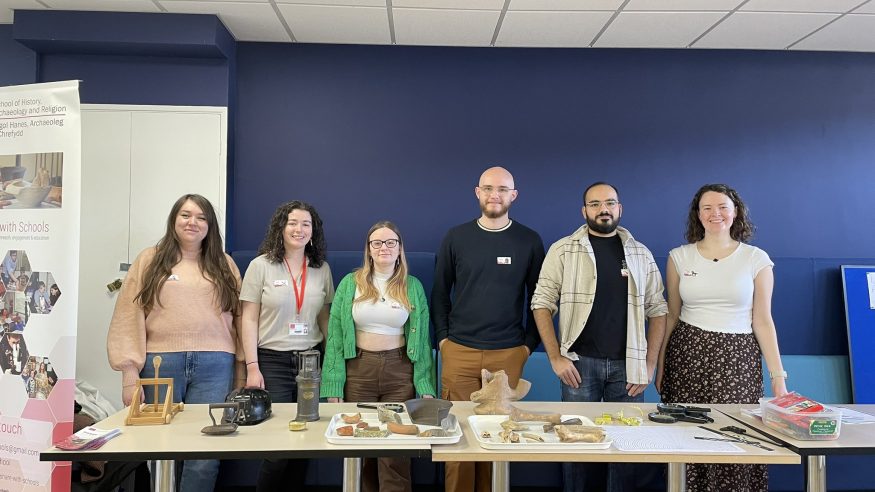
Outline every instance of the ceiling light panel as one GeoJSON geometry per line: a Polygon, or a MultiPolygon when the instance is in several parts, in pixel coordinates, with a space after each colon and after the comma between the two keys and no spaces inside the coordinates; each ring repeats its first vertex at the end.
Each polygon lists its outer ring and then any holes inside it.
{"type": "Polygon", "coordinates": [[[392,3],[393,8],[418,8],[441,9],[466,10],[494,10],[499,11],[504,8],[504,0],[393,0],[392,3]]]}
{"type": "Polygon", "coordinates": [[[357,6],[386,7],[386,0],[276,0],[275,3],[280,4],[296,4],[319,5],[342,6],[357,6]]]}
{"type": "Polygon", "coordinates": [[[778,12],[801,12],[824,13],[844,13],[860,4],[862,0],[751,0],[738,10],[745,11],[778,12]]]}
{"type": "Polygon", "coordinates": [[[860,8],[853,11],[854,14],[862,14],[866,13],[871,14],[875,14],[875,1],[871,0],[869,2],[863,5],[860,8]]]}
{"type": "Polygon", "coordinates": [[[150,0],[43,0],[44,3],[57,10],[94,11],[129,12],[160,12],[160,9],[150,0]]]}
{"type": "Polygon", "coordinates": [[[216,14],[238,41],[281,42],[289,42],[291,39],[271,6],[267,4],[232,2],[166,1],[161,3],[169,12],[178,13],[216,14]]]}
{"type": "Polygon", "coordinates": [[[795,13],[737,12],[725,20],[694,44],[694,48],[749,49],[767,49],[780,50],[818,29],[839,16],[839,14],[795,13]]]}
{"type": "Polygon", "coordinates": [[[504,19],[495,45],[506,47],[588,47],[594,38],[612,16],[614,12],[554,12],[508,11],[504,19]]]}
{"type": "Polygon", "coordinates": [[[729,11],[739,6],[743,0],[630,0],[628,4],[624,7],[623,11],[729,11]]]}
{"type": "Polygon", "coordinates": [[[875,52],[875,15],[857,15],[851,14],[842,17],[792,47],[792,49],[803,50],[856,51],[864,51],[875,52]]]}
{"type": "Polygon", "coordinates": [[[595,47],[636,47],[655,48],[678,48],[685,47],[725,16],[727,12],[621,12],[596,42],[595,47]]]}
{"type": "Polygon", "coordinates": [[[615,11],[623,4],[623,0],[518,0],[511,0],[508,11],[611,11],[615,11]]]}
{"type": "Polygon", "coordinates": [[[415,9],[407,9],[393,8],[393,17],[397,44],[413,45],[454,46],[490,46],[500,13],[499,11],[469,10],[415,9]]]}
{"type": "Polygon", "coordinates": [[[343,44],[391,44],[387,8],[302,5],[278,4],[279,9],[295,36],[297,42],[343,44]]]}

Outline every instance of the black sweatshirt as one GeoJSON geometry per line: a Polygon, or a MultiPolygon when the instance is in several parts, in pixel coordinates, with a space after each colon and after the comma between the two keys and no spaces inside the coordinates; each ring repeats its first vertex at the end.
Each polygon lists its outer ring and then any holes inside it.
{"type": "Polygon", "coordinates": [[[543,242],[536,232],[516,222],[503,231],[487,231],[481,228],[475,220],[452,228],[446,235],[438,252],[434,283],[431,299],[431,312],[438,343],[445,338],[471,348],[486,350],[510,348],[526,344],[532,352],[539,345],[540,339],[530,308],[530,297],[534,291],[545,255],[543,242]],[[524,311],[529,322],[524,325],[524,311]]]}

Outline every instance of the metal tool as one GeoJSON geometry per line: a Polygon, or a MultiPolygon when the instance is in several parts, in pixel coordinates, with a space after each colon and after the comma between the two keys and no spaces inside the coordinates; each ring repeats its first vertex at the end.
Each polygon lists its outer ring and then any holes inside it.
{"type": "Polygon", "coordinates": [[[318,421],[320,417],[319,414],[319,401],[321,377],[320,352],[317,350],[308,350],[298,354],[298,373],[296,377],[297,389],[297,415],[295,420],[304,422],[309,421],[318,421]]]}
{"type": "Polygon", "coordinates": [[[739,427],[730,425],[720,428],[721,431],[731,432],[735,434],[743,435],[744,437],[754,439],[770,444],[780,447],[784,447],[783,443],[774,442],[776,441],[768,439],[761,437],[755,436],[751,434],[747,433],[746,429],[739,427]]]}
{"type": "Polygon", "coordinates": [[[402,404],[390,403],[358,403],[356,407],[360,408],[377,409],[382,408],[393,411],[397,413],[401,413],[404,412],[404,407],[402,404]]]}
{"type": "Polygon", "coordinates": [[[201,432],[208,435],[224,435],[236,432],[238,425],[232,421],[230,422],[219,421],[223,423],[217,423],[217,422],[212,412],[213,409],[231,409],[235,418],[239,408],[239,402],[228,402],[224,403],[209,403],[208,410],[212,425],[201,428],[201,432]]]}
{"type": "Polygon", "coordinates": [[[774,451],[773,449],[763,445],[759,442],[749,440],[743,438],[739,436],[730,435],[715,429],[709,428],[701,424],[699,427],[700,428],[719,435],[731,441],[749,445],[768,451],[774,451]]]}

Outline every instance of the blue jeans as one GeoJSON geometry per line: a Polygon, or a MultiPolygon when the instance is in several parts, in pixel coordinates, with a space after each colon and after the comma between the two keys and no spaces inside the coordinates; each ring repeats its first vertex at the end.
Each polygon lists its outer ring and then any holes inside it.
{"type": "MultiPolygon", "coordinates": [[[[145,365],[140,374],[142,378],[156,377],[152,362],[153,356],[160,355],[162,359],[158,377],[173,377],[173,402],[182,402],[191,404],[224,402],[226,397],[232,386],[235,355],[227,352],[198,351],[187,352],[147,353],[145,365]]],[[[181,481],[179,489],[183,492],[192,491],[212,491],[214,487],[219,468],[219,460],[188,460],[184,462],[181,481]]],[[[154,388],[148,385],[144,387],[146,402],[150,403],[154,401],[154,388]]],[[[159,401],[163,401],[165,391],[159,388],[159,401]]]]}
{"type": "MultiPolygon", "coordinates": [[[[631,398],[626,389],[626,379],[625,360],[615,360],[580,356],[574,365],[581,377],[581,383],[577,389],[561,383],[562,402],[643,402],[643,393],[631,398]]],[[[574,463],[562,463],[564,492],[593,491],[606,490],[612,492],[621,492],[635,490],[635,465],[625,464],[574,463]]]]}

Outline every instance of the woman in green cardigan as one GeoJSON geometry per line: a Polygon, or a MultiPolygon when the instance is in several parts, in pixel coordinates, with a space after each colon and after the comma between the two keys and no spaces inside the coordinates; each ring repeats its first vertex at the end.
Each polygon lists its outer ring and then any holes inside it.
{"type": "MultiPolygon", "coordinates": [[[[364,248],[363,266],[345,277],[339,284],[331,307],[326,350],[322,373],[321,397],[327,397],[329,402],[401,402],[415,397],[417,393],[426,399],[436,395],[432,350],[429,333],[429,315],[425,292],[419,280],[409,274],[400,233],[393,223],[383,220],[370,228],[364,248]]],[[[362,474],[362,492],[369,492],[383,489],[411,491],[409,458],[364,459],[362,474]]]]}

